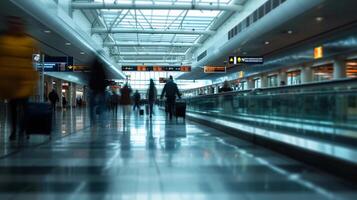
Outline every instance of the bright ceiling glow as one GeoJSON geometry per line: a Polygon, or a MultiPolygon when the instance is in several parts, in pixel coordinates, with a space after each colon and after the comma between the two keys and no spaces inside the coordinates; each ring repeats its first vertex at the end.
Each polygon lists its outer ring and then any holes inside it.
{"type": "MultiPolygon", "coordinates": [[[[209,31],[212,24],[223,11],[211,10],[181,10],[151,9],[100,9],[95,12],[102,18],[107,30],[112,29],[148,30],[173,31],[209,31]]],[[[170,60],[178,61],[176,64],[187,61],[187,57],[191,61],[192,57],[188,54],[196,47],[188,46],[158,46],[157,43],[198,43],[205,34],[188,34],[136,33],[109,33],[106,37],[106,42],[117,43],[117,44],[130,42],[137,43],[153,43],[156,45],[150,46],[110,46],[112,57],[120,64],[125,65],[126,61],[136,60],[139,64],[141,60],[161,60],[165,61],[170,60]],[[120,53],[130,53],[133,52],[147,53],[154,52],[183,53],[183,55],[142,55],[120,55],[120,53]]],[[[192,4],[192,0],[136,0],[135,5],[173,5],[192,4]]],[[[221,0],[217,1],[207,0],[197,0],[195,4],[206,5],[226,5],[230,4],[231,0],[221,0]]],[[[104,0],[104,3],[128,4],[132,4],[133,0],[104,0]]],[[[94,0],[94,2],[103,3],[103,0],[94,0]]],[[[95,27],[103,28],[103,26],[97,24],[95,27]]]]}

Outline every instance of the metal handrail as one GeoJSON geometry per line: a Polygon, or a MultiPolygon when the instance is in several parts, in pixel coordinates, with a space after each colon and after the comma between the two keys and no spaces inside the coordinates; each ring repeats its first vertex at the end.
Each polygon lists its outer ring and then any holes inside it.
{"type": "MultiPolygon", "coordinates": [[[[327,91],[323,91],[327,93],[335,92],[333,93],[348,92],[353,92],[357,91],[357,78],[348,78],[344,79],[330,81],[326,81],[307,83],[296,85],[290,85],[274,87],[264,88],[259,88],[251,89],[236,91],[225,92],[213,94],[201,95],[192,97],[188,97],[184,99],[192,99],[206,97],[222,96],[233,95],[244,95],[242,94],[251,95],[255,95],[264,94],[270,92],[276,92],[275,94],[310,94],[315,93],[317,92],[311,92],[315,90],[310,90],[313,89],[318,90],[325,89],[330,89],[327,91]],[[338,92],[334,87],[343,86],[351,86],[351,84],[355,84],[353,88],[344,89],[340,88],[339,88],[338,92]],[[296,91],[297,89],[301,89],[305,90],[305,91],[297,93],[296,91]],[[327,86],[332,86],[329,88],[327,88],[327,86]],[[252,92],[259,92],[258,94],[252,92]],[[294,92],[292,93],[289,92],[294,92]]],[[[273,93],[269,95],[275,95],[273,93]]]]}

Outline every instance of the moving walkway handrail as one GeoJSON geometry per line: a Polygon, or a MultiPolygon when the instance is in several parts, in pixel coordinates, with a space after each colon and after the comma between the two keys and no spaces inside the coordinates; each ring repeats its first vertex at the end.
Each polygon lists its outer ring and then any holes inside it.
{"type": "Polygon", "coordinates": [[[327,93],[336,92],[334,93],[344,92],[352,92],[357,91],[357,78],[347,78],[343,79],[330,81],[326,81],[307,83],[296,85],[288,85],[275,87],[263,88],[259,88],[251,89],[236,91],[225,92],[213,94],[209,94],[190,97],[186,97],[185,99],[193,99],[207,97],[222,96],[243,94],[250,95],[248,94],[257,95],[253,92],[259,92],[259,94],[270,93],[269,95],[280,94],[307,94],[312,93],[310,94],[316,93],[317,89],[321,95],[321,89],[329,89],[322,91],[327,93]],[[306,90],[301,92],[297,92],[296,90],[306,90]],[[341,86],[346,86],[342,89],[341,86]],[[272,94],[271,92],[276,92],[272,94]]]}

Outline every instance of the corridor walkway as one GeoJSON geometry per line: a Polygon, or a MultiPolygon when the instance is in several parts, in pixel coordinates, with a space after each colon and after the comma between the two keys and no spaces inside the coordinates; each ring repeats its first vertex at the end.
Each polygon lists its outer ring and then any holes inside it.
{"type": "MultiPolygon", "coordinates": [[[[37,145],[18,148],[16,152],[3,157],[0,161],[0,199],[24,199],[28,200],[37,199],[71,199],[75,200],[88,199],[98,200],[103,199],[117,200],[122,199],[154,200],[167,199],[171,200],[178,199],[209,199],[216,200],[233,199],[290,199],[357,199],[356,186],[273,152],[227,135],[215,130],[189,121],[177,120],[167,121],[163,113],[158,111],[151,121],[147,116],[142,116],[132,113],[131,117],[124,120],[119,112],[116,118],[109,113],[104,123],[99,123],[94,127],[89,126],[86,111],[72,111],[72,116],[67,110],[67,114],[57,114],[62,117],[56,121],[55,131],[57,135],[52,141],[45,140],[37,145]]],[[[0,144],[9,146],[8,141],[0,144]]],[[[36,135],[30,142],[36,140],[36,135]]]]}

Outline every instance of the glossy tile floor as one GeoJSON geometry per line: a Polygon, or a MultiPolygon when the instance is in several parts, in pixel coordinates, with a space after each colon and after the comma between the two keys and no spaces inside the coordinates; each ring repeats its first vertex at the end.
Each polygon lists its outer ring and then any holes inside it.
{"type": "Polygon", "coordinates": [[[211,199],[216,200],[233,199],[290,199],[357,199],[357,187],[349,183],[276,153],[224,134],[220,132],[189,121],[177,120],[168,121],[163,113],[158,110],[151,121],[147,116],[140,116],[133,112],[130,117],[125,118],[119,113],[116,118],[110,113],[100,116],[101,120],[95,126],[89,127],[87,114],[85,110],[68,110],[64,112],[58,112],[56,117],[54,133],[55,137],[50,141],[40,135],[32,137],[29,142],[8,142],[5,137],[8,131],[2,117],[1,136],[2,157],[0,161],[0,199],[44,199],[48,200],[57,199],[71,199],[75,200],[86,199],[131,199],[150,199],[154,200],[169,199],[211,199]]]}

